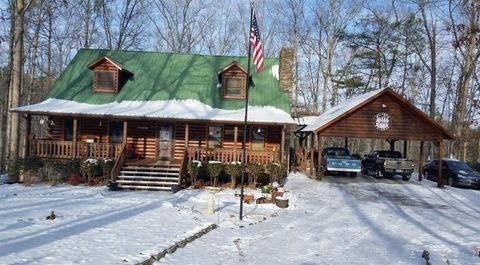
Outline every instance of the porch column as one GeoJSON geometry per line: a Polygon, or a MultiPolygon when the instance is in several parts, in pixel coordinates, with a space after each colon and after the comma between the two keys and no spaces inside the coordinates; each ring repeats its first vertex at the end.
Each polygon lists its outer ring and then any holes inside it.
{"type": "Polygon", "coordinates": [[[315,133],[313,132],[312,131],[310,139],[311,137],[310,148],[311,148],[310,153],[310,170],[309,172],[312,177],[314,173],[314,147],[315,133]]]}
{"type": "Polygon", "coordinates": [[[235,126],[234,129],[234,155],[233,157],[234,161],[238,161],[237,148],[238,131],[238,126],[235,126]]]}
{"type": "Polygon", "coordinates": [[[407,150],[408,144],[407,140],[404,140],[403,143],[404,143],[403,148],[403,158],[407,158],[407,150]]]}
{"type": "MultiPolygon", "coordinates": [[[[323,172],[321,169],[322,156],[323,146],[323,138],[319,132],[318,135],[318,151],[317,172],[317,176],[318,180],[322,180],[323,176],[323,172]]],[[[347,147],[348,145],[348,138],[345,138],[347,142],[347,147]]]]}
{"type": "Polygon", "coordinates": [[[420,141],[420,151],[418,163],[418,172],[419,170],[418,177],[418,181],[422,181],[422,173],[423,175],[422,168],[424,152],[424,142],[422,141],[420,141]]]}
{"type": "Polygon", "coordinates": [[[73,128],[72,145],[72,152],[71,156],[72,158],[76,158],[77,156],[77,134],[78,122],[77,118],[74,118],[73,121],[73,128]]]}
{"type": "MultiPolygon", "coordinates": [[[[302,148],[302,152],[303,156],[302,169],[304,173],[307,173],[307,167],[308,161],[307,157],[308,151],[308,136],[304,136],[303,139],[303,144],[301,144],[302,148]]],[[[302,135],[303,136],[303,132],[302,135]]]]}
{"type": "Polygon", "coordinates": [[[444,183],[442,174],[443,164],[442,158],[443,156],[443,140],[439,140],[441,141],[437,142],[438,148],[438,163],[437,182],[437,187],[441,187],[440,188],[444,187],[444,183]]]}
{"type": "Polygon", "coordinates": [[[394,151],[395,149],[395,140],[391,139],[389,140],[390,139],[385,140],[389,143],[390,147],[390,151],[394,151]]]}
{"type": "Polygon", "coordinates": [[[344,142],[344,146],[347,150],[349,146],[348,145],[349,141],[348,137],[345,137],[344,142]]]}
{"type": "Polygon", "coordinates": [[[123,126],[123,130],[122,145],[125,146],[127,142],[127,134],[128,122],[126,121],[124,121],[123,126]]]}
{"type": "Polygon", "coordinates": [[[31,130],[31,115],[29,114],[27,114],[26,119],[26,125],[25,142],[25,157],[31,156],[30,155],[30,148],[31,130]]]}
{"type": "Polygon", "coordinates": [[[285,133],[286,127],[285,124],[282,128],[281,133],[281,140],[280,153],[281,151],[280,156],[280,160],[283,164],[284,159],[285,147],[285,133]]]}

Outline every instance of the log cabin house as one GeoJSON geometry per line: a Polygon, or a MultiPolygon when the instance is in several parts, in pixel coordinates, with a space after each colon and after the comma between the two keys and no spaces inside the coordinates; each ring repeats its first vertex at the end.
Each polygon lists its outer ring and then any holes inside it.
{"type": "MultiPolygon", "coordinates": [[[[139,189],[170,190],[172,185],[182,184],[186,163],[190,160],[216,160],[225,163],[242,160],[243,119],[247,79],[247,57],[217,56],[149,52],[82,49],[78,52],[69,65],[50,89],[43,102],[13,109],[12,111],[23,113],[28,122],[26,145],[28,155],[43,158],[68,159],[87,157],[101,159],[111,158],[116,161],[112,172],[112,181],[117,182],[120,187],[139,189]],[[47,117],[43,121],[47,128],[46,137],[35,137],[31,136],[32,115],[47,117]]],[[[285,127],[295,123],[290,114],[289,93],[292,84],[291,80],[293,53],[292,49],[281,49],[280,58],[266,58],[262,74],[252,73],[249,94],[249,103],[247,135],[247,161],[265,163],[283,161],[285,150],[285,127]]]]}

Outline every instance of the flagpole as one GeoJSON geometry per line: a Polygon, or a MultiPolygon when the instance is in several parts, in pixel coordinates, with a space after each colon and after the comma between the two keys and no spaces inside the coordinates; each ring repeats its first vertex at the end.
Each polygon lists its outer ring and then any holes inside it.
{"type": "Polygon", "coordinates": [[[240,203],[240,207],[239,220],[243,220],[243,212],[244,190],[244,184],[246,172],[246,148],[247,130],[248,108],[249,93],[250,81],[250,72],[251,50],[251,43],[250,38],[252,25],[253,13],[253,2],[250,2],[250,26],[248,30],[249,33],[248,38],[248,49],[247,72],[247,78],[245,96],[245,106],[244,127],[243,131],[242,152],[242,169],[241,182],[240,203]]]}

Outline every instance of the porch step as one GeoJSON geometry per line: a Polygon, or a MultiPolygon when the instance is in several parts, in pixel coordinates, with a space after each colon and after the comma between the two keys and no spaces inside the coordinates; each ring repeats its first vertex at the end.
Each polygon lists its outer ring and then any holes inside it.
{"type": "Polygon", "coordinates": [[[178,181],[178,177],[165,177],[147,176],[134,176],[120,175],[119,174],[118,179],[130,179],[147,180],[158,181],[160,180],[176,182],[178,181]]]}
{"type": "Polygon", "coordinates": [[[132,185],[120,185],[119,183],[119,187],[121,187],[124,189],[142,190],[156,190],[167,191],[171,191],[171,187],[157,186],[132,185]]]}
{"type": "Polygon", "coordinates": [[[146,190],[159,190],[170,191],[173,185],[178,185],[180,172],[180,164],[175,164],[161,165],[157,164],[139,165],[129,165],[127,164],[123,166],[117,179],[118,186],[125,189],[146,190]]]}

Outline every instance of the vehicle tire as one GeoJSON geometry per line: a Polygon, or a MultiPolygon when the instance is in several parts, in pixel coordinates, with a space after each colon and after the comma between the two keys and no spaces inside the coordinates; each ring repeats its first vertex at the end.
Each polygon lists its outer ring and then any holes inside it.
{"type": "Polygon", "coordinates": [[[402,175],[402,180],[405,181],[409,181],[410,177],[411,176],[406,175],[402,175]]]}
{"type": "Polygon", "coordinates": [[[427,170],[426,172],[425,170],[424,174],[423,174],[425,179],[430,180],[430,178],[427,170]]]}
{"type": "Polygon", "coordinates": [[[452,177],[449,177],[447,180],[447,185],[453,187],[454,187],[454,182],[452,177]]]}
{"type": "Polygon", "coordinates": [[[378,169],[374,171],[374,177],[378,179],[381,178],[380,173],[380,169],[379,171],[378,169]]]}
{"type": "Polygon", "coordinates": [[[351,172],[350,175],[350,177],[354,178],[357,177],[357,173],[355,172],[351,172]]]}
{"type": "Polygon", "coordinates": [[[364,167],[361,168],[361,173],[366,175],[367,173],[368,175],[368,170],[364,169],[366,168],[364,167]]]}

